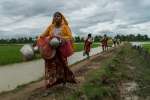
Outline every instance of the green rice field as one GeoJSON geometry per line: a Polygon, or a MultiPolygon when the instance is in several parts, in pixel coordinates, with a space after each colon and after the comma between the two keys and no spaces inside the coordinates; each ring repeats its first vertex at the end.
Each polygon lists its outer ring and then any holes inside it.
{"type": "MultiPolygon", "coordinates": [[[[75,52],[82,51],[84,47],[84,44],[82,43],[78,43],[74,44],[74,46],[75,52]]],[[[100,46],[101,45],[97,43],[93,43],[92,45],[92,49],[93,48],[100,46]]]]}
{"type": "Polygon", "coordinates": [[[150,53],[150,44],[143,44],[143,47],[149,51],[150,53]]]}
{"type": "Polygon", "coordinates": [[[0,65],[2,65],[14,63],[21,62],[22,61],[22,57],[20,51],[19,50],[21,47],[21,45],[0,45],[0,65]]]}
{"type": "MultiPolygon", "coordinates": [[[[0,45],[0,65],[4,65],[9,64],[21,62],[23,61],[22,56],[20,52],[20,48],[24,45],[19,44],[21,45],[12,44],[10,45],[0,45]]],[[[75,43],[74,46],[75,48],[75,52],[83,50],[83,43],[75,43]]],[[[92,46],[94,49],[94,47],[98,47],[100,45],[98,43],[94,43],[92,46]]],[[[35,59],[39,58],[39,55],[35,55],[38,57],[35,57],[35,59]]]]}

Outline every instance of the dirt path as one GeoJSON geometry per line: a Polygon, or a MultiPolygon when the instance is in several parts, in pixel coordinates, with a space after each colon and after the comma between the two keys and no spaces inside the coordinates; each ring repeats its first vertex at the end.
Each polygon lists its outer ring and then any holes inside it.
{"type": "Polygon", "coordinates": [[[86,80],[84,76],[85,76],[87,72],[93,69],[99,68],[103,60],[108,58],[111,57],[111,56],[113,52],[113,48],[106,53],[101,53],[95,56],[92,56],[89,60],[85,60],[79,63],[75,64],[71,66],[71,70],[75,73],[76,79],[80,82],[77,84],[66,84],[66,86],[64,86],[61,84],[51,88],[52,89],[46,90],[44,88],[44,82],[43,80],[35,83],[30,84],[26,86],[20,88],[20,89],[6,93],[1,94],[0,96],[0,100],[65,100],[67,93],[69,93],[76,90],[84,81],[85,80],[86,80]]]}

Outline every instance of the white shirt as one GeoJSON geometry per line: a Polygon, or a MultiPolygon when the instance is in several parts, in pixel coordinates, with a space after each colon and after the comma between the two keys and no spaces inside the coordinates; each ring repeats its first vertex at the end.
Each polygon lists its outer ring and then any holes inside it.
{"type": "Polygon", "coordinates": [[[92,37],[88,39],[88,42],[93,42],[93,38],[92,37]]]}
{"type": "Polygon", "coordinates": [[[54,36],[59,36],[61,31],[61,28],[54,28],[53,33],[54,36]]]}

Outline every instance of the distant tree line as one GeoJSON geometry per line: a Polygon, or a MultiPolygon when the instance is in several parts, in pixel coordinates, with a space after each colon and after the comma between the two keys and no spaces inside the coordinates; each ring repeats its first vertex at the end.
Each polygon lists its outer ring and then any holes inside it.
{"type": "MultiPolygon", "coordinates": [[[[0,39],[0,44],[9,44],[14,43],[19,44],[30,43],[34,43],[36,38],[37,37],[21,37],[23,38],[18,38],[4,39],[0,39]]],[[[116,35],[115,38],[118,38],[122,41],[150,41],[150,38],[146,35],[137,34],[137,35],[130,34],[128,35],[116,35]]],[[[74,38],[74,42],[84,42],[84,37],[76,36],[74,38]]],[[[101,35],[97,35],[93,37],[94,42],[100,42],[100,39],[103,37],[101,35]]]]}
{"type": "Polygon", "coordinates": [[[144,35],[138,34],[136,35],[131,34],[127,35],[116,35],[115,37],[120,39],[122,41],[150,41],[150,37],[149,39],[148,35],[144,35]]]}
{"type": "MultiPolygon", "coordinates": [[[[116,35],[115,38],[117,38],[121,40],[122,41],[150,41],[150,37],[149,39],[148,35],[144,35],[138,34],[136,35],[130,34],[128,35],[116,35]]],[[[84,38],[79,36],[75,36],[77,37],[74,37],[74,41],[77,42],[83,42],[84,40],[84,38]]],[[[96,42],[100,42],[100,41],[103,36],[99,35],[97,35],[93,37],[95,43],[96,42]]],[[[111,38],[110,36],[109,38],[111,38]]]]}
{"type": "Polygon", "coordinates": [[[21,37],[23,38],[18,38],[4,39],[0,39],[0,44],[12,44],[10,43],[14,44],[13,43],[19,44],[28,43],[34,43],[35,39],[36,38],[30,37],[21,37]]]}
{"type": "MultiPolygon", "coordinates": [[[[76,42],[84,42],[84,37],[76,36],[74,38],[75,43],[76,42]]],[[[103,37],[99,35],[97,35],[93,37],[94,42],[100,42],[100,39],[103,37]]]]}

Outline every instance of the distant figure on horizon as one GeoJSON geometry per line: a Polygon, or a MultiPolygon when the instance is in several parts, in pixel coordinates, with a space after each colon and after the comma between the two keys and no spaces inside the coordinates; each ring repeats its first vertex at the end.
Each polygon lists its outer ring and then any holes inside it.
{"type": "Polygon", "coordinates": [[[52,22],[48,27],[44,33],[37,39],[37,44],[39,48],[41,54],[44,59],[45,63],[45,82],[46,88],[50,88],[50,87],[61,83],[65,84],[66,82],[75,83],[76,83],[75,77],[72,71],[68,68],[67,57],[71,56],[72,55],[74,50],[73,49],[73,45],[72,41],[73,39],[72,34],[67,21],[63,15],[59,12],[55,12],[53,16],[53,18],[52,22]]]}
{"type": "Polygon", "coordinates": [[[83,56],[87,55],[87,59],[91,58],[90,57],[89,55],[91,47],[93,40],[92,35],[90,34],[88,34],[87,38],[85,40],[84,45],[84,49],[83,56]]]}
{"type": "Polygon", "coordinates": [[[105,34],[102,39],[101,42],[103,51],[107,51],[108,49],[108,38],[106,34],[105,34]]]}

